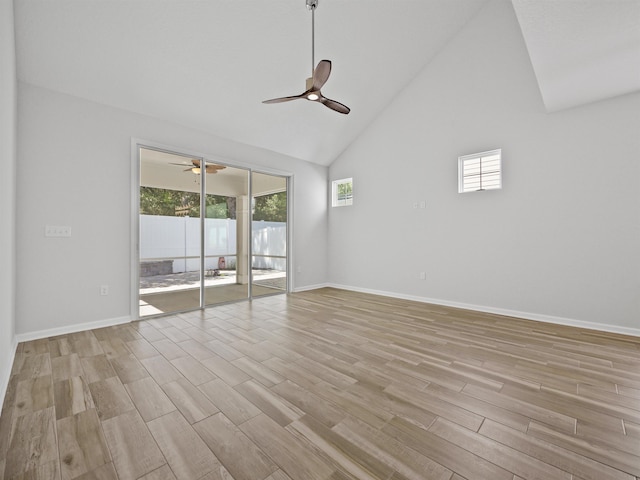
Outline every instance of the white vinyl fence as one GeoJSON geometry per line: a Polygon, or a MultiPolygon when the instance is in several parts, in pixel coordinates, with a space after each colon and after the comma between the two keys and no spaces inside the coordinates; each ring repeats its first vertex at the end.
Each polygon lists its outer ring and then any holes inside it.
{"type": "Polygon", "coordinates": [[[272,269],[282,271],[286,271],[286,246],[287,232],[286,223],[279,222],[254,221],[252,224],[252,253],[253,255],[252,268],[263,269],[272,269]]]}
{"type": "MultiPolygon", "coordinates": [[[[140,215],[140,262],[171,260],[173,264],[173,273],[198,270],[200,266],[199,260],[200,250],[200,218],[140,215]]],[[[253,268],[266,269],[285,270],[286,262],[286,222],[276,222],[254,221],[252,227],[253,268]]],[[[228,219],[205,219],[205,269],[218,269],[220,256],[224,258],[227,267],[234,268],[236,253],[236,220],[228,219]]]]}

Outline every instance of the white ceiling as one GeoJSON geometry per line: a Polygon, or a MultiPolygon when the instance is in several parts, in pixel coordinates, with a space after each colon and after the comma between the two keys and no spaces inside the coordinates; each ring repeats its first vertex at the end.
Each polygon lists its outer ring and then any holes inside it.
{"type": "Polygon", "coordinates": [[[556,111],[640,90],[640,0],[512,0],[535,72],[547,111],[556,111]]]}
{"type": "MultiPolygon", "coordinates": [[[[162,119],[236,141],[328,166],[376,117],[482,7],[489,0],[321,0],[316,13],[316,62],[324,57],[333,61],[333,72],[322,93],[351,107],[349,116],[303,100],[267,106],[261,100],[301,93],[311,72],[311,15],[302,0],[15,0],[16,36],[19,81],[162,119]]],[[[627,65],[639,51],[637,12],[640,0],[513,0],[545,103],[550,110],[640,90],[637,67],[627,65]],[[592,75],[600,66],[609,66],[612,56],[619,60],[613,75],[592,75]],[[576,98],[574,84],[577,74],[583,89],[576,98]]]]}

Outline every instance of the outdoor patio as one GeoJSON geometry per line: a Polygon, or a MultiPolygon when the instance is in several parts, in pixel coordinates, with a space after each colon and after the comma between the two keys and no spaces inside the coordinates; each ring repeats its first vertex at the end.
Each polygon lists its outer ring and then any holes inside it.
{"type": "MultiPolygon", "coordinates": [[[[139,313],[141,317],[192,310],[200,307],[200,283],[199,272],[186,272],[180,273],[140,277],[140,290],[139,313]]],[[[235,270],[221,270],[218,275],[209,274],[205,276],[205,305],[212,305],[242,300],[248,298],[248,286],[236,283],[235,270]]],[[[254,270],[251,291],[253,297],[282,293],[286,293],[286,272],[273,270],[254,270]]]]}

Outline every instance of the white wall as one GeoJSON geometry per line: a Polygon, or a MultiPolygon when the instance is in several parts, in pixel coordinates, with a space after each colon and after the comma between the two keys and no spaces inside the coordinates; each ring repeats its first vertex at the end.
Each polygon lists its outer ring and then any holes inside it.
{"type": "Polygon", "coordinates": [[[510,1],[498,0],[489,3],[421,73],[358,140],[330,167],[330,179],[354,177],[354,206],[330,209],[329,218],[330,283],[350,288],[526,316],[532,318],[590,326],[640,334],[640,192],[640,94],[631,95],[546,115],[527,53],[510,1]],[[460,195],[457,191],[457,156],[502,147],[504,175],[502,190],[460,195]],[[385,268],[371,258],[392,258],[385,268]],[[426,208],[412,209],[414,203],[426,201],[426,208]],[[427,280],[419,280],[419,272],[426,272],[427,280]]]}
{"type": "Polygon", "coordinates": [[[18,102],[18,131],[17,262],[16,331],[21,334],[88,326],[104,321],[128,319],[130,309],[130,244],[131,240],[130,211],[131,138],[143,139],[181,149],[224,158],[249,166],[294,174],[293,256],[294,266],[302,269],[293,278],[295,289],[326,283],[327,168],[300,161],[143,116],[20,83],[18,102]],[[72,238],[44,238],[44,225],[68,225],[72,227],[72,238]],[[109,296],[100,296],[99,288],[103,284],[110,285],[109,296]]]}
{"type": "Polygon", "coordinates": [[[15,345],[14,341],[15,297],[15,182],[16,158],[16,111],[17,93],[15,47],[13,19],[13,0],[0,0],[0,407],[4,398],[12,364],[15,345]]]}

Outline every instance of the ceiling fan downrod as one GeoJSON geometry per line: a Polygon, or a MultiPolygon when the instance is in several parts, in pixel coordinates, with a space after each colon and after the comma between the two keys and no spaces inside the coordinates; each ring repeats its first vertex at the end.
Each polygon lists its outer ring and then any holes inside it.
{"type": "Polygon", "coordinates": [[[306,0],[307,9],[311,10],[312,16],[312,26],[311,33],[312,31],[311,48],[312,52],[311,56],[312,62],[311,75],[312,77],[315,67],[315,11],[318,5],[319,0],[306,0]]]}

